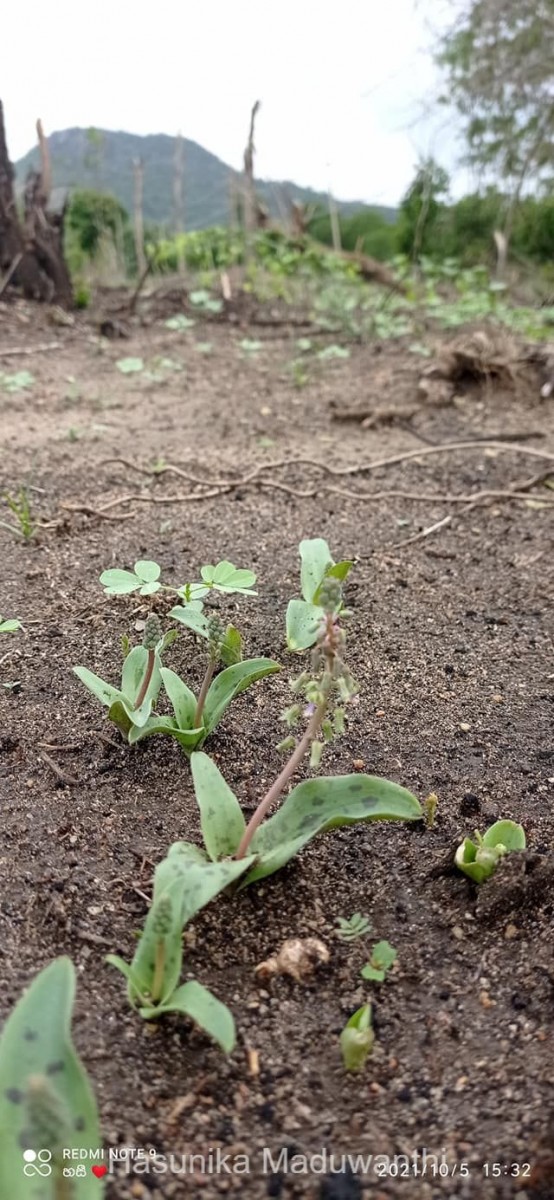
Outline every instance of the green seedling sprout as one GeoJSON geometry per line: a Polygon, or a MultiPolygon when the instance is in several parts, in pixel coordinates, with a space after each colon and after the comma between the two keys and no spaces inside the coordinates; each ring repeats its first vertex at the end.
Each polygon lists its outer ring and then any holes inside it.
{"type": "Polygon", "coordinates": [[[86,668],[78,666],[72,669],[81,681],[108,709],[108,718],[130,739],[131,730],[141,730],[146,725],[161,687],[161,656],[165,648],[175,637],[173,630],[163,637],[159,619],[153,614],[146,620],[142,645],[133,647],[124,657],[120,689],[115,688],[86,668]]]}
{"type": "Polygon", "coordinates": [[[370,932],[371,928],[371,924],[368,918],[359,913],[354,913],[349,919],[338,917],[336,936],[346,942],[352,942],[364,936],[370,932]]]}
{"type": "MultiPolygon", "coordinates": [[[[68,1166],[63,1151],[87,1151],[86,1158],[101,1146],[96,1104],[85,1070],[76,1053],[71,1038],[70,1027],[75,995],[75,970],[70,958],[63,957],[55,960],[36,977],[7,1020],[0,1041],[0,1195],[11,1200],[72,1200],[74,1190],[64,1173],[68,1166]]],[[[104,1194],[103,1179],[93,1176],[89,1164],[79,1179],[78,1200],[99,1200],[104,1194]]]]}
{"type": "Polygon", "coordinates": [[[225,862],[217,863],[209,874],[205,871],[201,853],[196,847],[188,843],[176,843],[156,869],[152,904],[131,965],[116,955],[109,955],[105,961],[119,969],[127,980],[129,1002],[145,1020],[156,1020],[168,1013],[179,1013],[190,1019],[220,1045],[225,1053],[231,1053],[236,1037],[234,1021],[227,1007],[194,979],[179,986],[183,955],[182,931],[194,915],[222,890],[232,884],[243,871],[243,863],[225,862]]]}
{"type": "Polygon", "coordinates": [[[483,883],[493,875],[501,858],[509,852],[524,850],[526,846],[526,837],[522,826],[507,819],[498,821],[488,828],[483,836],[475,830],[475,842],[466,837],[455,852],[455,865],[477,884],[483,883]]]}
{"type": "Polygon", "coordinates": [[[372,1014],[371,1005],[367,1003],[358,1009],[352,1016],[346,1024],[340,1035],[340,1044],[344,1068],[350,1072],[358,1072],[363,1069],[372,1050],[374,1041],[374,1034],[372,1026],[372,1014]]]}
{"type": "Polygon", "coordinates": [[[14,496],[7,492],[3,495],[5,501],[16,520],[16,524],[0,521],[0,525],[21,537],[26,543],[32,540],[36,531],[36,524],[32,513],[28,490],[25,486],[20,486],[18,493],[14,496]]]}
{"type": "Polygon", "coordinates": [[[388,941],[384,940],[377,943],[372,950],[370,960],[362,970],[361,974],[364,979],[376,982],[383,982],[391,966],[396,962],[398,955],[394,947],[388,941]]]}
{"type": "Polygon", "coordinates": [[[5,619],[0,616],[0,633],[6,633],[15,632],[21,628],[22,628],[21,623],[18,619],[5,619]]]}
{"type": "Polygon", "coordinates": [[[146,597],[161,591],[172,592],[186,602],[173,608],[169,615],[206,641],[208,652],[206,669],[198,697],[176,673],[162,665],[161,654],[178,634],[170,630],[163,638],[158,618],[152,615],[146,623],[143,645],[129,652],[127,639],[123,644],[125,658],[122,676],[122,685],[119,691],[82,666],[73,668],[79,679],[109,709],[108,714],[131,744],[155,734],[165,734],[175,738],[187,754],[200,747],[213,731],[234,698],[255,682],[281,669],[276,661],[263,657],[242,661],[242,637],[233,624],[223,625],[216,613],[207,615],[203,610],[203,599],[211,590],[224,594],[257,595],[252,589],[257,577],[250,571],[236,568],[228,561],[201,568],[201,582],[174,588],[160,582],[161,567],[153,561],[141,560],[135,563],[133,573],[117,569],[104,572],[100,579],[108,596],[137,592],[146,597]],[[162,684],[173,709],[173,716],[157,715],[154,710],[162,684]],[[221,663],[226,668],[213,678],[221,663]]]}

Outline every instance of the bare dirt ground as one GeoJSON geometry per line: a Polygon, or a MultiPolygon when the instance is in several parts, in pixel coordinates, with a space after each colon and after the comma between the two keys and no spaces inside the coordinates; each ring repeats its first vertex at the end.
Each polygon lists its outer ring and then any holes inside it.
{"type": "MultiPolygon", "coordinates": [[[[554,1195],[554,947],[552,557],[552,492],[539,484],[518,502],[496,496],[470,510],[431,497],[505,489],[549,464],[504,444],[426,455],[428,446],[511,434],[523,448],[554,452],[554,411],[535,386],[461,388],[454,404],[367,429],[332,420],[332,406],[404,409],[416,401],[421,360],[396,343],[352,347],[349,359],[313,363],[304,387],[295,387],[291,369],[298,329],[205,320],[186,332],[169,331],[161,320],[130,327],[129,339],[105,340],[84,316],[69,328],[52,325],[47,311],[0,304],[0,351],[21,347],[25,355],[0,358],[0,371],[30,370],[36,381],[26,393],[0,393],[0,492],[26,483],[43,528],[28,546],[0,527],[0,613],[21,618],[26,632],[2,639],[0,676],[18,687],[0,691],[1,1016],[5,1016],[36,972],[58,954],[70,954],[80,971],[75,1039],[96,1091],[106,1143],[168,1153],[231,1156],[217,1173],[193,1164],[185,1175],[116,1173],[109,1178],[108,1198],[216,1196],[397,1200],[547,1200],[554,1195]],[[326,537],[336,558],[352,557],[348,660],[361,686],[345,735],[327,754],[328,772],[348,773],[356,762],[440,803],[434,829],[375,824],[327,834],[271,880],[204,909],[187,933],[185,969],[230,1005],[240,1034],[229,1060],[181,1020],[150,1027],[129,1010],[121,977],[102,962],[109,951],[130,959],[147,907],[152,870],[174,840],[200,836],[189,765],[179,746],[163,738],[127,748],[70,670],[78,663],[115,682],[119,677],[122,634],[133,636],[149,601],[105,598],[97,579],[103,569],[153,557],[175,585],[196,577],[201,564],[227,557],[258,572],[259,599],[225,606],[244,631],[248,653],[280,657],[285,670],[241,696],[208,746],[230,784],[250,810],[279,767],[280,714],[296,664],[284,648],[284,607],[298,589],[298,541],[326,537]],[[384,937],[398,949],[398,963],[384,984],[371,987],[377,1045],[362,1075],[344,1075],[337,1040],[344,1022],[369,993],[359,974],[373,941],[384,937]],[[506,860],[481,891],[450,868],[456,842],[503,815],[524,823],[529,850],[506,860]],[[261,988],[253,969],[289,936],[319,936],[330,949],[330,962],[305,986],[283,977],[261,988]],[[448,1161],[448,1176],[409,1170],[395,1179],[384,1166],[334,1174],[323,1157],[306,1166],[293,1155],[413,1155],[424,1150],[448,1161]],[[280,467],[237,485],[256,465],[305,457],[341,469],[406,452],[420,455],[370,472],[331,477],[306,464],[280,467]],[[236,481],[226,493],[198,500],[199,486],[171,473],[141,474],[121,460],[145,468],[163,461],[201,478],[236,481]],[[372,919],[371,939],[347,945],[335,937],[336,920],[358,910],[372,919]],[[131,355],[144,359],[144,371],[123,376],[115,362],[131,355]],[[429,537],[402,544],[451,513],[453,520],[429,537]],[[343,494],[373,490],[393,495],[370,501],[343,494]],[[233,1158],[246,1155],[248,1174],[228,1170],[233,1158]],[[244,337],[263,343],[257,353],[239,347],[244,337]],[[45,751],[71,783],[59,778],[42,755],[45,751]],[[30,354],[31,347],[52,342],[57,349],[30,354]]],[[[202,654],[185,633],[171,650],[170,664],[199,681],[202,654]]]]}

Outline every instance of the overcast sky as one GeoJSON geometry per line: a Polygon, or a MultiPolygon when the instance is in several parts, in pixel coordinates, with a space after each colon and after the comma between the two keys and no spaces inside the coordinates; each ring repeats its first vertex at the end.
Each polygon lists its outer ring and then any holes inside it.
{"type": "Polygon", "coordinates": [[[314,0],[281,0],[270,7],[265,0],[136,0],[131,4],[97,0],[86,6],[71,0],[55,0],[55,5],[3,5],[1,89],[10,156],[16,160],[34,144],[35,117],[41,116],[47,133],[72,126],[95,127],[139,133],[183,133],[237,168],[241,166],[251,104],[258,98],[262,103],[257,128],[256,174],[262,178],[287,179],[322,190],[330,186],[339,198],[396,204],[412,178],[419,155],[432,153],[451,170],[458,152],[450,120],[428,114],[440,81],[432,60],[433,38],[444,15],[444,0],[342,0],[327,7],[314,0]]]}

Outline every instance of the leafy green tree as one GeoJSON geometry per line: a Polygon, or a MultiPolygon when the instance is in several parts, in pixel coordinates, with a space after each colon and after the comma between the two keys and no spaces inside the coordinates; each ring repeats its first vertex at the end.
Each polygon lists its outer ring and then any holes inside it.
{"type": "Polygon", "coordinates": [[[551,175],[554,158],[554,0],[470,0],[454,27],[445,36],[438,59],[447,72],[449,88],[447,103],[453,103],[461,116],[467,143],[467,161],[508,193],[503,224],[504,235],[509,239],[518,202],[527,185],[540,183],[551,175]]]}
{"type": "Polygon", "coordinates": [[[116,237],[129,223],[129,218],[125,209],[114,196],[90,190],[79,190],[72,195],[67,218],[68,226],[73,232],[79,248],[86,256],[93,257],[98,250],[101,239],[104,234],[109,233],[116,237]]]}
{"type": "Polygon", "coordinates": [[[415,260],[423,253],[433,253],[434,230],[442,207],[441,198],[446,196],[449,186],[449,177],[445,170],[431,157],[420,163],[413,181],[401,202],[397,230],[397,245],[400,252],[411,255],[415,260]]]}

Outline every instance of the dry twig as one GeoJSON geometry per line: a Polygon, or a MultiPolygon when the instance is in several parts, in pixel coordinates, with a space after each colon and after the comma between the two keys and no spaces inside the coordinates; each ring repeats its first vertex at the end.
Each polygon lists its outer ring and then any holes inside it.
{"type": "Polygon", "coordinates": [[[59,342],[52,342],[29,347],[19,347],[1,350],[0,353],[0,358],[16,356],[23,356],[37,353],[41,353],[55,350],[61,347],[59,342]]]}
{"type": "Polygon", "coordinates": [[[46,752],[43,749],[40,756],[46,763],[60,781],[67,786],[80,786],[80,781],[62,770],[46,752]]]}

